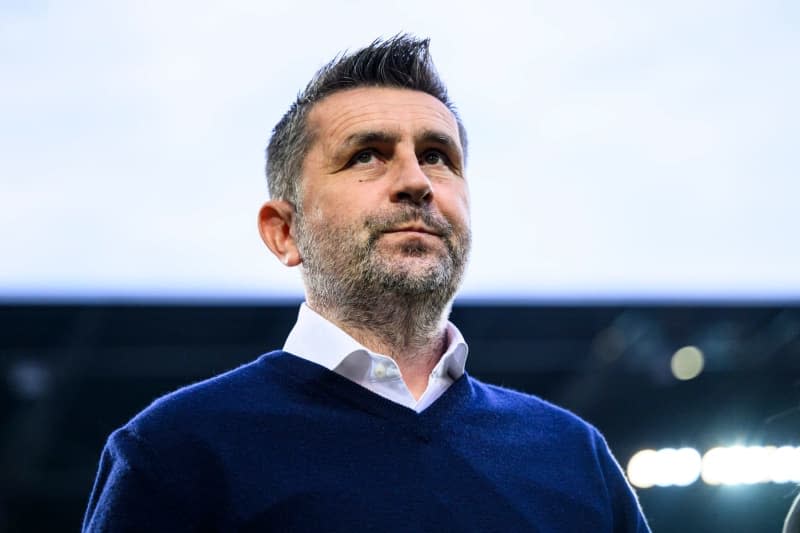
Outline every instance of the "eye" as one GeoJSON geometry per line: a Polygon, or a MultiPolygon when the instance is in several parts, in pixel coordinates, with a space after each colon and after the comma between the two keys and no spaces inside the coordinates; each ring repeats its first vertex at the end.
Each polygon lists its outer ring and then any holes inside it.
{"type": "Polygon", "coordinates": [[[350,165],[361,164],[369,164],[375,161],[376,155],[375,151],[371,149],[367,150],[363,150],[359,152],[352,157],[350,161],[350,165]]]}
{"type": "Polygon", "coordinates": [[[424,152],[421,159],[421,162],[428,165],[449,165],[450,164],[449,160],[445,154],[438,150],[429,150],[424,152]]]}

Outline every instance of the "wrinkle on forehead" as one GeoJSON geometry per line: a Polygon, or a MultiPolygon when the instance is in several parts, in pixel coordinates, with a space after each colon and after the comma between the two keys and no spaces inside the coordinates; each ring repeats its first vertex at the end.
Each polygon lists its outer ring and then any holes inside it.
{"type": "Polygon", "coordinates": [[[350,89],[332,94],[321,101],[309,113],[309,129],[315,139],[321,141],[322,149],[328,155],[332,148],[343,141],[351,134],[363,129],[387,132],[402,138],[413,139],[420,130],[441,130],[448,133],[459,144],[458,149],[460,153],[460,140],[457,123],[451,111],[436,98],[423,92],[405,89],[369,87],[350,89]]]}

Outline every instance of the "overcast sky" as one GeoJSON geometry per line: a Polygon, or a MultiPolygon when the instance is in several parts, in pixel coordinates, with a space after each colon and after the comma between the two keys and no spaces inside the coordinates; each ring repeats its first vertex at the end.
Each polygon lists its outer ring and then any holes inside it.
{"type": "Polygon", "coordinates": [[[800,155],[800,2],[784,1],[558,2],[267,2],[41,1],[5,0],[0,11],[0,298],[96,297],[129,298],[296,298],[302,294],[299,271],[283,267],[261,244],[255,224],[257,209],[267,197],[262,155],[271,129],[315,70],[339,52],[403,30],[431,38],[434,59],[469,130],[471,148],[468,175],[472,196],[474,248],[463,296],[495,299],[800,298],[800,155]]]}

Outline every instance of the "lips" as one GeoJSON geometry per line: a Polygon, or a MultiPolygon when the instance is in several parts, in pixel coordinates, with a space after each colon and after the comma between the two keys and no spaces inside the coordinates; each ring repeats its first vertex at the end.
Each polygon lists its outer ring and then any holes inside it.
{"type": "Polygon", "coordinates": [[[398,233],[402,232],[426,234],[440,237],[441,234],[425,226],[419,225],[410,225],[406,226],[402,226],[385,230],[384,233],[398,233]]]}

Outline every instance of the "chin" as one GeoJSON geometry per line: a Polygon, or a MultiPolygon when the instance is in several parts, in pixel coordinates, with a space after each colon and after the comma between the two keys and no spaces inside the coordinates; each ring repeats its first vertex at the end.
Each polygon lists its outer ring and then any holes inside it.
{"type": "Polygon", "coordinates": [[[438,273],[446,271],[449,267],[449,261],[438,254],[433,254],[429,252],[424,254],[404,254],[398,257],[397,256],[388,258],[384,262],[386,269],[400,275],[411,277],[422,277],[433,276],[438,273]]]}
{"type": "Polygon", "coordinates": [[[451,275],[451,269],[437,260],[435,261],[428,259],[410,258],[383,265],[381,278],[387,281],[390,287],[402,287],[410,292],[421,293],[432,291],[446,285],[451,275]]]}

